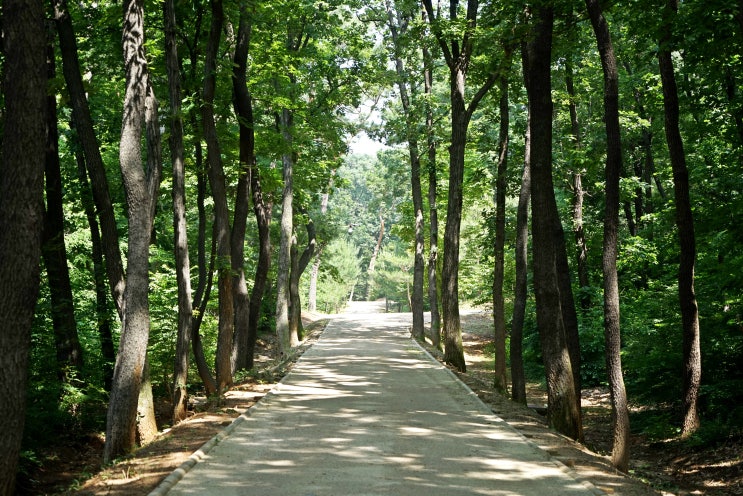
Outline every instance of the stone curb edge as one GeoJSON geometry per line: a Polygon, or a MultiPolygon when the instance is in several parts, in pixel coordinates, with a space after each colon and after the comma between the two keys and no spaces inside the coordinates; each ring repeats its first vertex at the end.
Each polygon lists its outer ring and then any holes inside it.
{"type": "Polygon", "coordinates": [[[596,486],[591,482],[582,477],[575,471],[545,451],[535,443],[494,413],[490,407],[480,399],[474,391],[455,374],[452,370],[445,366],[415,339],[411,337],[410,340],[433,362],[450,374],[458,384],[482,406],[485,412],[490,415],[507,424],[528,444],[542,452],[562,471],[578,482],[595,495],[598,496],[605,496],[607,493],[596,486]]]}

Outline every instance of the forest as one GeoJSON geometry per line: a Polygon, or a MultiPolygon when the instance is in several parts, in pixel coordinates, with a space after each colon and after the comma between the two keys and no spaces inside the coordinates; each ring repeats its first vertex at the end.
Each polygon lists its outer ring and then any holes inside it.
{"type": "Polygon", "coordinates": [[[743,1],[697,0],[568,1],[296,0],[165,0],[158,2],[139,0],[3,0],[0,117],[0,364],[0,495],[15,494],[17,476],[36,464],[56,434],[106,433],[101,463],[108,464],[157,436],[154,404],[167,401],[169,426],[187,418],[190,397],[198,393],[216,403],[231,386],[252,373],[257,339],[271,335],[280,356],[287,356],[303,341],[302,311],[337,314],[348,300],[386,300],[392,309],[413,312],[412,337],[441,350],[450,368],[465,371],[460,307],[487,308],[492,316],[493,389],[524,404],[528,382],[546,388],[548,424],[570,438],[582,441],[581,389],[600,386],[611,392],[613,466],[628,471],[631,430],[703,447],[742,439],[743,431],[743,1]],[[630,415],[631,405],[655,406],[652,415],[630,415]]]}

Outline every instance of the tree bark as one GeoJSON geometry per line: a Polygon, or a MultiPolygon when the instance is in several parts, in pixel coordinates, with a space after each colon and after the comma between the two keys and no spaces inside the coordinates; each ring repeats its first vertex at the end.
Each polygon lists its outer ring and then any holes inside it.
{"type": "Polygon", "coordinates": [[[430,330],[430,336],[432,344],[437,349],[441,349],[441,321],[439,309],[437,267],[438,263],[438,225],[437,202],[437,179],[436,160],[437,154],[435,138],[433,109],[430,100],[433,89],[433,61],[429,50],[424,46],[423,50],[424,72],[424,89],[426,96],[426,126],[428,169],[429,232],[428,283],[428,292],[431,317],[430,330]]]}
{"type": "Polygon", "coordinates": [[[125,288],[124,273],[119,246],[119,236],[104,165],[95,133],[81,74],[76,39],[66,0],[54,0],[54,13],[63,65],[63,72],[72,107],[73,118],[83,151],[90,178],[94,200],[98,214],[102,235],[102,240],[106,263],[106,271],[114,303],[121,319],[123,315],[123,300],[125,288]]]}
{"type": "Polygon", "coordinates": [[[138,399],[143,378],[150,324],[148,299],[149,285],[149,247],[160,175],[159,136],[159,125],[157,121],[157,105],[150,83],[144,49],[144,14],[141,0],[130,0],[124,3],[123,33],[122,40],[125,65],[126,87],[119,156],[123,181],[126,191],[129,225],[126,290],[124,296],[124,316],[107,417],[104,463],[108,463],[116,457],[132,450],[134,446],[138,399]],[[147,137],[147,171],[143,165],[140,145],[145,126],[147,137]]]}
{"type": "Polygon", "coordinates": [[[533,9],[534,15],[533,36],[527,44],[528,58],[528,80],[527,91],[531,115],[530,160],[532,178],[531,195],[533,222],[534,280],[538,324],[543,353],[548,393],[548,417],[551,427],[576,440],[581,436],[580,414],[577,405],[572,366],[566,340],[566,333],[561,306],[560,285],[557,260],[559,249],[555,234],[555,227],[559,221],[553,186],[551,153],[552,135],[552,112],[550,67],[553,24],[553,11],[551,7],[540,6],[533,9]]]}
{"type": "Polygon", "coordinates": [[[493,289],[492,293],[493,303],[494,333],[495,360],[494,369],[494,387],[501,392],[506,392],[508,386],[506,372],[506,335],[505,304],[503,290],[505,273],[504,269],[505,223],[506,196],[509,134],[509,106],[508,75],[510,70],[512,51],[511,47],[506,47],[504,53],[504,65],[500,69],[498,85],[500,92],[499,106],[500,120],[499,136],[497,148],[497,164],[495,172],[495,180],[494,202],[496,209],[494,250],[493,289]]]}
{"type": "Polygon", "coordinates": [[[676,214],[676,222],[679,233],[680,261],[678,275],[678,286],[682,323],[683,359],[684,364],[683,377],[682,403],[684,415],[682,426],[682,437],[688,437],[698,429],[700,424],[698,401],[701,378],[701,359],[698,308],[694,286],[694,278],[696,251],[695,235],[689,188],[689,175],[679,125],[679,109],[678,94],[671,52],[673,19],[678,9],[678,0],[667,0],[664,15],[665,19],[659,42],[658,57],[662,84],[665,116],[665,131],[673,173],[676,214]]]}
{"type": "Polygon", "coordinates": [[[424,249],[423,201],[420,176],[421,167],[417,131],[417,127],[408,89],[409,83],[404,63],[400,38],[401,31],[404,35],[408,20],[404,20],[405,14],[394,11],[391,5],[387,1],[386,6],[388,18],[388,25],[392,39],[398,90],[405,120],[405,135],[408,147],[411,176],[411,186],[414,215],[414,255],[413,288],[410,304],[413,318],[412,337],[419,341],[424,341],[423,296],[424,270],[425,270],[424,249]]]}
{"type": "Polygon", "coordinates": [[[629,460],[629,440],[630,430],[628,404],[623,378],[621,360],[620,311],[617,265],[620,192],[620,172],[622,168],[622,155],[619,116],[619,98],[617,62],[612,43],[608,25],[604,17],[598,0],[586,0],[586,4],[598,45],[604,76],[604,97],[607,155],[605,172],[606,182],[606,201],[604,227],[604,239],[602,263],[604,280],[604,318],[605,350],[612,408],[613,433],[612,464],[621,471],[627,472],[629,460]]]}
{"type": "MultiPolygon", "coordinates": [[[[51,301],[51,311],[59,378],[67,384],[76,376],[83,364],[83,351],[79,341],[73,301],[73,296],[69,273],[64,235],[63,191],[58,146],[57,113],[56,94],[47,95],[46,122],[47,139],[45,169],[46,210],[44,220],[42,251],[46,269],[51,301]]],[[[49,45],[47,59],[48,77],[51,81],[55,76],[54,47],[49,45]]]]}
{"type": "Polygon", "coordinates": [[[316,233],[315,226],[311,218],[307,220],[306,228],[308,237],[307,245],[299,256],[296,240],[296,236],[294,237],[292,254],[292,268],[290,276],[290,325],[292,334],[296,333],[299,341],[304,340],[304,331],[301,319],[301,298],[299,290],[299,285],[300,279],[312,258],[316,248],[316,233]]]}
{"type": "Polygon", "coordinates": [[[166,59],[170,101],[170,134],[169,141],[172,165],[173,185],[172,193],[173,205],[174,244],[178,293],[178,327],[174,363],[172,409],[172,421],[174,425],[187,417],[188,396],[187,390],[189,355],[191,341],[193,314],[190,272],[190,263],[187,234],[183,124],[181,113],[181,83],[177,42],[177,26],[174,0],[165,0],[164,8],[166,59]]]}
{"type": "MultiPolygon", "coordinates": [[[[289,319],[291,256],[291,241],[293,233],[293,170],[294,160],[291,151],[287,151],[282,155],[283,175],[282,209],[280,231],[280,244],[277,271],[276,331],[280,353],[285,356],[298,342],[295,335],[291,333],[289,319]]],[[[279,127],[287,148],[291,150],[292,137],[290,130],[292,123],[292,117],[289,109],[283,109],[279,118],[279,127]]]]}
{"type": "Polygon", "coordinates": [[[46,38],[42,3],[37,0],[6,0],[3,4],[3,61],[4,123],[0,157],[0,269],[0,355],[0,391],[4,392],[0,406],[0,444],[3,448],[3,454],[0,458],[0,496],[14,495],[17,462],[23,433],[26,396],[27,366],[32,324],[39,285],[41,246],[41,236],[43,225],[43,183],[45,152],[46,66],[46,38]]]}
{"type": "MultiPolygon", "coordinates": [[[[529,229],[528,216],[531,187],[530,160],[531,111],[527,110],[527,124],[525,136],[525,153],[521,184],[517,210],[515,240],[515,266],[516,276],[514,291],[514,302],[511,329],[510,352],[511,365],[512,397],[513,401],[523,404],[527,404],[526,391],[526,384],[523,360],[523,330],[528,293],[528,241],[529,229]]],[[[528,87],[528,56],[525,46],[522,46],[522,63],[525,83],[528,87]]]]}
{"type": "Polygon", "coordinates": [[[235,331],[233,343],[233,371],[248,369],[252,364],[250,344],[250,319],[251,303],[245,275],[244,262],[244,249],[247,220],[250,204],[251,171],[256,166],[255,149],[255,140],[253,128],[252,105],[247,87],[247,58],[249,50],[252,25],[246,5],[242,3],[240,7],[240,17],[233,61],[233,102],[235,113],[238,118],[240,166],[236,196],[234,218],[232,232],[232,260],[235,307],[235,331]]]}
{"type": "Polygon", "coordinates": [[[224,18],[222,0],[211,0],[212,17],[204,65],[204,83],[202,95],[202,125],[207,148],[207,162],[209,180],[214,201],[215,231],[217,242],[217,256],[219,299],[219,327],[215,362],[217,389],[220,395],[232,382],[232,347],[234,327],[234,298],[232,273],[231,238],[231,231],[225,179],[214,115],[214,101],[216,82],[216,60],[224,18]]]}

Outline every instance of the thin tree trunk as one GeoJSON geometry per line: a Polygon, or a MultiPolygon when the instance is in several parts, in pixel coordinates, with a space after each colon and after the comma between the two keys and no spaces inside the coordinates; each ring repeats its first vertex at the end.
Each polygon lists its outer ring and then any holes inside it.
{"type": "Polygon", "coordinates": [[[159,130],[157,119],[157,105],[150,85],[144,49],[144,14],[141,0],[128,0],[124,5],[123,49],[126,72],[126,88],[120,147],[120,165],[127,198],[129,229],[127,264],[127,282],[124,297],[124,317],[107,416],[106,441],[104,448],[104,463],[108,463],[116,457],[132,450],[134,446],[138,399],[143,378],[150,324],[148,299],[149,285],[149,246],[160,174],[159,159],[159,139],[151,134],[159,130]],[[147,133],[147,171],[143,165],[140,145],[145,125],[147,133]]]}
{"type": "MultiPolygon", "coordinates": [[[[377,258],[384,238],[385,228],[385,222],[383,217],[380,213],[379,217],[380,221],[380,227],[376,244],[371,256],[367,271],[367,283],[366,300],[369,301],[372,295],[373,285],[371,279],[374,272],[377,258]]],[[[349,299],[349,303],[353,298],[353,288],[349,299]]]]}
{"type": "Polygon", "coordinates": [[[71,103],[74,123],[83,151],[90,178],[94,200],[98,214],[102,235],[102,240],[106,263],[106,271],[115,306],[121,319],[123,315],[123,297],[125,289],[124,273],[119,246],[119,237],[107,180],[106,172],[95,133],[81,74],[76,39],[66,0],[54,0],[54,13],[63,65],[63,72],[71,103]]]}
{"type": "Polygon", "coordinates": [[[506,370],[506,333],[505,304],[503,290],[505,271],[504,265],[506,192],[509,136],[509,108],[508,75],[510,70],[512,51],[511,47],[505,47],[504,66],[500,68],[501,74],[498,83],[500,94],[499,108],[500,118],[500,125],[497,149],[497,164],[495,174],[496,179],[495,184],[494,201],[496,209],[494,250],[493,289],[492,293],[493,303],[494,333],[495,361],[494,368],[494,387],[501,392],[506,392],[508,388],[506,370]]]}
{"type": "MultiPolygon", "coordinates": [[[[511,367],[512,395],[513,401],[523,404],[527,404],[525,375],[523,361],[523,331],[528,293],[528,239],[529,231],[528,216],[531,186],[530,161],[530,147],[531,122],[530,113],[527,109],[527,126],[525,136],[525,154],[520,191],[517,209],[515,241],[515,265],[516,277],[514,291],[514,302],[511,329],[510,351],[511,367]]],[[[522,46],[522,63],[525,83],[528,87],[528,56],[525,46],[522,46]]]]}
{"type": "Polygon", "coordinates": [[[238,184],[232,235],[232,260],[235,276],[233,281],[235,293],[235,335],[233,345],[233,371],[252,368],[252,351],[250,343],[251,301],[247,286],[244,267],[244,253],[245,233],[251,193],[251,172],[256,167],[255,150],[255,140],[253,126],[252,105],[247,86],[247,59],[249,51],[252,25],[246,3],[240,3],[240,16],[233,62],[233,103],[239,126],[240,174],[238,184]]]}
{"type": "Polygon", "coordinates": [[[43,222],[43,182],[45,151],[45,116],[47,87],[45,57],[46,36],[42,3],[37,0],[5,0],[2,7],[3,23],[3,104],[3,133],[0,151],[0,227],[0,330],[0,391],[4,392],[0,406],[0,444],[4,453],[0,457],[0,496],[14,495],[17,462],[24,430],[28,352],[30,347],[31,329],[39,284],[41,241],[43,222]]]}
{"type": "Polygon", "coordinates": [[[531,195],[533,219],[534,282],[537,311],[537,320],[542,346],[548,392],[548,419],[552,427],[575,440],[581,437],[580,413],[577,407],[576,394],[571,363],[567,346],[566,333],[561,306],[560,285],[557,260],[559,248],[555,233],[559,221],[552,180],[552,112],[550,67],[553,23],[553,11],[551,7],[534,7],[533,38],[527,43],[528,57],[528,83],[527,90],[531,115],[530,160],[532,178],[531,195]]]}
{"type": "Polygon", "coordinates": [[[678,0],[667,0],[664,26],[659,43],[658,57],[662,84],[665,116],[665,131],[673,173],[676,214],[676,222],[679,233],[680,259],[678,277],[679,298],[682,321],[683,361],[684,363],[682,401],[684,416],[682,427],[682,437],[688,437],[698,429],[700,424],[698,402],[701,374],[700,330],[699,326],[698,309],[694,286],[694,276],[696,252],[696,246],[692,211],[689,190],[689,175],[679,125],[679,102],[671,51],[673,19],[678,9],[678,0]]]}
{"type": "Polygon", "coordinates": [[[400,43],[400,34],[405,34],[407,23],[406,14],[395,12],[388,1],[386,7],[388,18],[388,25],[392,38],[395,66],[397,77],[397,85],[405,119],[405,132],[409,157],[411,176],[411,186],[414,215],[414,255],[413,290],[410,303],[413,319],[412,336],[419,341],[424,341],[423,300],[423,290],[425,263],[423,258],[424,248],[423,202],[420,175],[421,168],[417,132],[417,128],[408,90],[409,84],[403,60],[403,48],[400,43]]]}
{"type": "Polygon", "coordinates": [[[321,245],[315,255],[311,271],[308,295],[308,310],[311,312],[317,312],[317,283],[319,274],[319,270],[321,262],[321,257],[324,247],[321,245]]]}
{"type": "MultiPolygon", "coordinates": [[[[585,193],[582,182],[583,169],[581,167],[573,171],[573,182],[572,186],[573,200],[573,229],[575,244],[576,263],[580,293],[579,299],[581,308],[584,313],[591,307],[591,295],[589,291],[590,284],[587,260],[587,247],[583,222],[583,205],[585,193]]],[[[569,99],[569,110],[571,125],[571,133],[574,141],[577,154],[582,154],[582,143],[577,113],[576,97],[574,88],[573,67],[571,57],[569,55],[565,65],[565,73],[566,87],[569,99]]]]}
{"type": "Polygon", "coordinates": [[[202,125],[207,148],[207,160],[209,180],[214,201],[215,229],[217,244],[219,303],[219,318],[217,348],[215,362],[217,389],[221,395],[232,382],[232,346],[234,327],[234,296],[231,269],[232,260],[231,251],[231,232],[226,188],[220,146],[217,134],[213,108],[216,82],[215,76],[217,55],[224,18],[222,0],[211,0],[212,18],[204,65],[204,78],[202,114],[202,125]]]}
{"type": "Polygon", "coordinates": [[[80,183],[81,199],[87,218],[91,235],[93,271],[96,299],[96,310],[97,330],[101,347],[103,383],[105,391],[111,391],[113,371],[116,355],[113,342],[112,327],[112,317],[107,298],[109,291],[106,279],[106,270],[104,265],[103,252],[100,231],[88,180],[84,157],[81,151],[76,148],[75,153],[77,164],[78,179],[80,183]]]}
{"type": "Polygon", "coordinates": [[[438,233],[437,192],[436,147],[434,128],[433,109],[430,100],[433,89],[433,61],[429,50],[424,46],[423,50],[424,72],[424,89],[426,96],[426,125],[428,168],[429,231],[428,283],[428,292],[431,317],[430,330],[430,336],[432,344],[437,349],[441,349],[441,324],[439,308],[437,268],[438,256],[438,233]]]}
{"type": "MultiPolygon", "coordinates": [[[[47,96],[46,119],[47,141],[45,167],[46,210],[44,220],[42,252],[46,268],[51,300],[51,311],[59,378],[67,384],[76,376],[83,364],[83,351],[79,341],[68,266],[64,232],[63,191],[58,149],[57,110],[56,97],[53,93],[47,96]]],[[[49,54],[47,58],[48,76],[51,81],[55,75],[54,51],[51,44],[48,49],[49,54]]]]}
{"type": "Polygon", "coordinates": [[[617,266],[620,191],[619,187],[622,164],[622,155],[619,116],[619,100],[617,63],[609,30],[598,0],[586,0],[586,4],[598,44],[604,75],[604,96],[606,137],[607,141],[606,178],[606,202],[604,228],[603,263],[604,289],[604,317],[606,360],[612,407],[613,435],[612,464],[625,473],[628,469],[629,457],[629,438],[630,430],[628,404],[622,373],[621,356],[620,314],[617,266]]]}
{"type": "MultiPolygon", "coordinates": [[[[291,256],[291,241],[293,233],[293,171],[294,161],[292,153],[288,151],[282,155],[283,177],[282,208],[280,231],[280,242],[277,271],[276,328],[279,350],[282,355],[287,355],[291,348],[297,345],[296,337],[291,332],[289,322],[291,256]]],[[[290,129],[292,122],[292,117],[289,109],[283,109],[279,118],[279,127],[287,148],[291,149],[292,139],[290,129]]]]}
{"type": "Polygon", "coordinates": [[[172,409],[172,423],[177,423],[186,418],[188,402],[188,369],[193,317],[192,294],[187,233],[184,154],[183,121],[181,114],[181,86],[179,62],[177,47],[177,27],[175,9],[175,0],[165,0],[164,7],[166,58],[170,100],[170,134],[169,141],[172,165],[173,183],[172,195],[173,203],[174,246],[178,292],[178,327],[174,363],[172,409]]]}
{"type": "Polygon", "coordinates": [[[295,235],[294,237],[292,255],[292,270],[290,276],[290,309],[291,313],[290,318],[291,333],[296,333],[299,341],[304,340],[304,331],[301,319],[301,298],[299,290],[299,285],[300,279],[307,267],[314,254],[316,246],[316,231],[312,219],[308,219],[306,227],[308,238],[307,245],[299,256],[295,235]]]}

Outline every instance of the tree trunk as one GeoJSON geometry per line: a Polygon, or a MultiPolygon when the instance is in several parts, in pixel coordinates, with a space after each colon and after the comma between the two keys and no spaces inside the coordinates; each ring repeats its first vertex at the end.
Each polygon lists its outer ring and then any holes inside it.
{"type": "Polygon", "coordinates": [[[682,400],[684,416],[682,427],[682,436],[687,437],[694,433],[700,425],[698,402],[701,374],[700,333],[697,304],[694,286],[694,276],[696,252],[696,246],[692,211],[689,190],[689,175],[679,125],[679,102],[671,51],[673,18],[678,10],[678,0],[667,0],[664,26],[659,43],[658,57],[662,84],[665,116],[665,131],[673,173],[676,214],[676,222],[679,233],[680,259],[678,276],[679,298],[682,321],[684,366],[682,400]]]}
{"type": "MultiPolygon", "coordinates": [[[[366,299],[368,302],[371,298],[373,286],[371,279],[374,272],[377,258],[384,238],[385,228],[385,221],[381,214],[379,215],[380,223],[380,227],[376,244],[371,256],[367,271],[367,284],[366,299]]],[[[353,301],[354,286],[352,289],[349,301],[353,301]]]]}
{"type": "Polygon", "coordinates": [[[151,381],[149,359],[146,357],[143,373],[137,407],[137,433],[136,440],[139,445],[143,446],[153,441],[157,436],[158,430],[154,410],[154,400],[151,381]]]}
{"type": "Polygon", "coordinates": [[[612,407],[613,435],[612,464],[624,473],[628,470],[630,425],[627,398],[623,378],[621,360],[620,307],[617,268],[620,190],[620,173],[622,166],[622,155],[619,116],[619,100],[617,63],[609,30],[598,0],[586,0],[586,4],[596,37],[601,58],[604,77],[604,96],[607,154],[605,174],[606,178],[606,204],[605,211],[603,256],[605,352],[612,407]]]}
{"type": "Polygon", "coordinates": [[[235,335],[233,345],[233,353],[234,371],[252,368],[252,351],[250,344],[251,302],[244,271],[244,254],[245,232],[249,207],[251,174],[256,165],[252,107],[251,98],[247,88],[247,59],[249,51],[252,25],[246,5],[242,3],[240,7],[240,14],[236,45],[233,60],[233,103],[239,126],[240,174],[238,184],[232,235],[232,256],[235,290],[235,335]]]}
{"type": "Polygon", "coordinates": [[[0,288],[0,377],[0,391],[4,392],[0,406],[0,444],[4,452],[0,459],[0,495],[7,496],[14,494],[18,455],[20,451],[25,417],[27,365],[32,323],[39,284],[41,236],[43,225],[43,182],[45,153],[46,65],[44,14],[41,2],[37,0],[5,0],[2,7],[3,21],[3,62],[4,122],[0,158],[0,288]]]}
{"type": "MultiPolygon", "coordinates": [[[[253,210],[258,226],[259,254],[252,292],[249,296],[239,296],[238,307],[247,302],[247,328],[243,329],[243,323],[236,323],[236,341],[239,346],[237,368],[251,369],[253,365],[253,358],[257,334],[257,327],[260,314],[260,309],[270,264],[270,239],[269,235],[270,205],[265,204],[261,189],[259,171],[256,164],[255,151],[254,121],[251,96],[247,87],[247,59],[249,52],[252,25],[247,6],[241,5],[240,20],[233,63],[233,102],[240,129],[240,154],[242,167],[247,175],[248,188],[253,202],[253,210]]],[[[245,315],[244,311],[239,310],[240,315],[245,315]]],[[[242,192],[237,197],[242,198],[242,192]]]]}
{"type": "Polygon", "coordinates": [[[81,74],[75,35],[67,6],[66,0],[53,0],[55,21],[59,38],[60,50],[62,57],[64,77],[71,102],[74,123],[85,157],[102,234],[102,240],[106,263],[106,270],[114,303],[120,318],[123,316],[123,297],[125,289],[124,273],[119,246],[119,237],[107,180],[106,173],[95,133],[81,74]]]}
{"type": "Polygon", "coordinates": [[[126,191],[129,225],[127,265],[127,280],[124,298],[124,316],[108,411],[104,452],[104,463],[108,463],[117,456],[130,452],[134,448],[138,398],[143,378],[150,324],[148,299],[149,285],[149,247],[157,193],[160,176],[159,137],[151,134],[160,130],[157,121],[157,105],[150,84],[144,49],[144,14],[141,0],[128,0],[124,5],[123,49],[126,73],[126,88],[119,155],[123,181],[126,191]],[[145,123],[147,134],[147,171],[143,166],[140,144],[145,123]]]}
{"type": "MultiPolygon", "coordinates": [[[[63,382],[68,383],[75,377],[83,364],[83,351],[79,341],[68,265],[64,231],[63,192],[58,147],[57,112],[56,95],[50,94],[46,97],[47,104],[46,121],[47,140],[45,170],[46,210],[44,220],[42,251],[46,269],[51,301],[51,311],[59,377],[63,382]]],[[[47,58],[48,76],[51,81],[55,76],[54,50],[51,44],[48,48],[49,54],[47,58]]]]}
{"type": "MultiPolygon", "coordinates": [[[[292,334],[296,333],[298,340],[300,341],[304,340],[304,331],[301,319],[301,298],[299,290],[299,285],[300,279],[307,267],[314,254],[316,246],[316,231],[312,219],[308,219],[306,227],[308,238],[307,245],[300,256],[298,253],[298,248],[293,248],[292,253],[292,270],[290,276],[290,286],[291,306],[290,325],[292,334]]],[[[297,247],[296,242],[293,242],[293,247],[297,247]]]]}
{"type": "Polygon", "coordinates": [[[316,312],[317,308],[317,284],[323,246],[321,246],[315,255],[311,271],[308,295],[308,310],[311,312],[316,312]]]}
{"type": "Polygon", "coordinates": [[[392,38],[398,89],[405,119],[405,134],[408,147],[411,176],[411,186],[414,216],[414,230],[415,234],[414,245],[413,291],[410,303],[413,318],[412,337],[419,341],[424,341],[423,300],[423,290],[425,265],[424,261],[423,204],[420,176],[421,167],[417,134],[417,125],[411,104],[408,89],[409,83],[404,65],[403,50],[399,38],[400,34],[406,34],[408,20],[406,13],[394,12],[390,3],[386,4],[388,19],[388,25],[392,38]]]}
{"type": "Polygon", "coordinates": [[[537,319],[542,347],[548,392],[548,418],[551,426],[560,432],[576,440],[581,436],[580,414],[577,406],[572,367],[566,341],[566,334],[561,307],[561,296],[557,260],[559,248],[555,235],[555,227],[559,221],[553,186],[551,153],[552,135],[552,113],[550,65],[553,23],[553,12],[551,7],[534,7],[533,37],[527,42],[528,58],[528,82],[527,91],[531,115],[530,160],[532,178],[531,195],[533,218],[534,281],[537,311],[537,319]]]}
{"type": "MultiPolygon", "coordinates": [[[[512,397],[513,401],[523,404],[527,404],[525,375],[523,361],[523,330],[528,293],[528,238],[529,230],[528,219],[531,185],[530,162],[530,149],[531,121],[530,112],[527,110],[527,125],[525,137],[525,155],[523,172],[517,209],[515,241],[515,265],[516,277],[514,291],[514,302],[511,329],[510,352],[511,365],[512,397]]],[[[522,45],[522,63],[525,82],[528,87],[528,55],[526,49],[522,45]]]]}
{"type": "MultiPolygon", "coordinates": [[[[280,231],[280,244],[277,271],[276,330],[280,354],[286,356],[292,347],[297,345],[297,342],[293,342],[289,322],[291,255],[291,241],[293,233],[293,168],[294,162],[292,153],[288,151],[282,155],[283,177],[282,209],[280,231]]],[[[290,129],[292,122],[292,117],[289,109],[283,109],[279,118],[279,127],[288,149],[291,149],[292,139],[290,129]]]]}
{"type": "Polygon", "coordinates": [[[178,325],[174,363],[172,409],[172,422],[175,424],[186,418],[188,402],[187,386],[188,382],[188,369],[193,317],[192,294],[187,233],[183,129],[183,120],[181,116],[181,86],[179,62],[177,47],[177,27],[175,9],[175,0],[166,0],[164,4],[166,59],[170,101],[170,134],[169,141],[172,164],[173,184],[172,194],[173,206],[174,246],[178,292],[178,325]]]}
{"type": "Polygon", "coordinates": [[[215,231],[217,246],[219,301],[219,325],[215,363],[217,388],[220,395],[232,382],[232,346],[234,327],[234,296],[231,266],[232,262],[231,249],[231,232],[225,180],[219,141],[217,134],[213,108],[216,82],[215,76],[217,55],[224,18],[222,0],[211,0],[212,19],[205,58],[202,115],[202,125],[207,148],[207,160],[209,180],[214,201],[215,231]]]}
{"type": "Polygon", "coordinates": [[[430,336],[432,344],[437,349],[441,349],[441,327],[439,307],[437,272],[438,250],[437,184],[436,151],[433,110],[430,101],[433,84],[433,61],[429,50],[423,47],[424,71],[424,83],[426,98],[426,125],[428,169],[429,231],[428,283],[428,292],[431,317],[430,330],[430,336]]]}
{"type": "MultiPolygon", "coordinates": [[[[573,195],[573,229],[575,245],[576,264],[580,291],[579,295],[580,307],[584,313],[591,307],[591,300],[589,274],[587,260],[587,247],[583,222],[583,205],[585,193],[582,183],[583,167],[578,167],[573,173],[572,191],[573,195]]],[[[572,137],[575,143],[576,154],[582,154],[582,143],[578,119],[573,77],[573,65],[569,55],[565,65],[565,73],[566,87],[569,99],[569,109],[572,137]]]]}
{"type": "Polygon", "coordinates": [[[499,110],[500,116],[500,125],[497,149],[497,161],[494,200],[496,210],[495,227],[493,287],[492,296],[493,302],[495,361],[494,368],[494,387],[501,392],[507,392],[506,359],[506,334],[505,305],[503,293],[504,277],[505,216],[509,133],[509,108],[508,75],[510,71],[512,48],[505,47],[504,66],[500,68],[500,76],[498,84],[500,92],[499,110]]]}
{"type": "Polygon", "coordinates": [[[112,384],[113,371],[116,354],[113,343],[112,326],[112,319],[107,296],[109,291],[106,279],[106,271],[103,258],[103,251],[98,223],[86,171],[85,160],[81,151],[76,149],[75,153],[78,177],[80,183],[81,199],[87,218],[91,235],[93,271],[96,299],[97,330],[101,347],[103,383],[105,390],[110,392],[112,384]]]}

